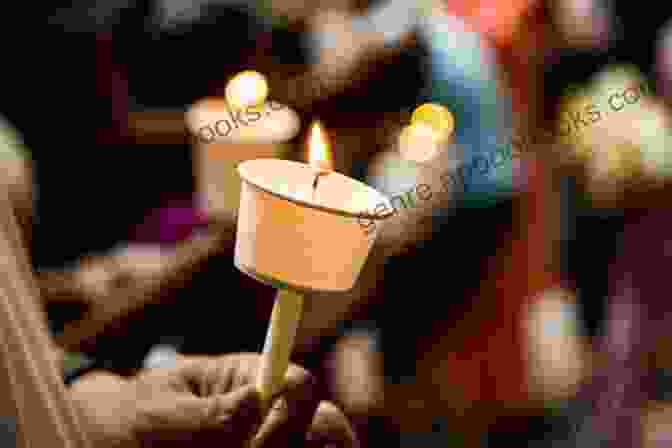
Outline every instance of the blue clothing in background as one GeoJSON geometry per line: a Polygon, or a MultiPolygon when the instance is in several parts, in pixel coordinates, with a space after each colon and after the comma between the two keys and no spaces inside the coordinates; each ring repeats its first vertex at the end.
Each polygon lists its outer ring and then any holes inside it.
{"type": "MultiPolygon", "coordinates": [[[[500,90],[496,77],[494,56],[481,36],[456,17],[448,15],[434,15],[425,17],[419,33],[428,44],[430,62],[427,74],[427,90],[422,101],[443,104],[453,113],[455,120],[454,141],[464,150],[462,163],[466,166],[474,163],[474,158],[481,155],[490,160],[497,147],[508,144],[507,130],[511,128],[511,102],[500,90]]],[[[465,181],[465,195],[487,203],[502,191],[509,191],[513,188],[512,173],[513,162],[509,159],[495,168],[491,163],[488,169],[474,169],[465,181]]]]}

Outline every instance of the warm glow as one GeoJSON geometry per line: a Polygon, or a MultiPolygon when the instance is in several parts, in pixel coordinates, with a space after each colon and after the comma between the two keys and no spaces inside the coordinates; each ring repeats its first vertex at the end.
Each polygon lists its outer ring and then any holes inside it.
{"type": "Polygon", "coordinates": [[[430,127],[435,131],[435,136],[439,142],[446,142],[452,135],[455,128],[455,121],[451,112],[445,107],[439,104],[431,103],[426,103],[414,109],[411,119],[411,125],[422,124],[430,127]]]}
{"type": "Polygon", "coordinates": [[[308,143],[309,163],[314,167],[324,170],[332,170],[333,166],[330,146],[325,132],[320,123],[316,120],[311,126],[308,143]]]}
{"type": "Polygon", "coordinates": [[[399,153],[405,159],[420,163],[429,162],[439,153],[441,146],[440,142],[435,130],[425,123],[414,123],[402,129],[399,135],[398,144],[399,153]]]}
{"type": "Polygon", "coordinates": [[[246,70],[235,75],[228,83],[225,90],[226,100],[232,109],[244,109],[249,107],[260,106],[266,101],[269,91],[267,80],[261,73],[250,70],[246,70]]]}

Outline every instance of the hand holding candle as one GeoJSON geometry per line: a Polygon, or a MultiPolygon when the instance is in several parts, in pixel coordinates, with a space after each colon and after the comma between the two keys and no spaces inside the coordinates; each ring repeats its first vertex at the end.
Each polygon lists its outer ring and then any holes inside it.
{"type": "MultiPolygon", "coordinates": [[[[303,294],[282,287],[278,292],[272,313],[261,360],[261,366],[258,381],[258,388],[264,401],[270,401],[276,394],[284,381],[299,323],[301,319],[303,306],[303,294]]],[[[310,164],[316,173],[312,185],[312,201],[316,203],[320,177],[328,175],[331,171],[330,151],[321,126],[318,122],[314,122],[311,128],[309,143],[309,156],[310,164]]]]}
{"type": "Polygon", "coordinates": [[[273,159],[257,159],[240,164],[238,170],[243,180],[238,222],[235,263],[240,270],[258,280],[279,288],[266,338],[258,380],[258,387],[263,398],[269,402],[282,387],[302,311],[303,302],[302,291],[346,291],[352,288],[365,262],[374,240],[370,235],[364,235],[359,224],[359,219],[384,219],[391,215],[367,213],[377,204],[386,203],[387,199],[375,190],[359,182],[332,171],[325,134],[319,125],[314,123],[309,142],[310,164],[273,159]]]}

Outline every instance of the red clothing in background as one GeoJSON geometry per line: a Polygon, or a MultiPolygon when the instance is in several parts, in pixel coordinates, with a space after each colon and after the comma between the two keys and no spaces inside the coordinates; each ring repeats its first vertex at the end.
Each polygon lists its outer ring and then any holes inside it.
{"type": "MultiPolygon", "coordinates": [[[[440,369],[440,374],[432,372],[432,376],[443,383],[445,401],[449,405],[460,397],[464,399],[468,407],[475,406],[479,426],[489,421],[484,412],[493,412],[490,416],[517,415],[516,408],[521,409],[529,404],[528,334],[526,324],[528,306],[540,292],[559,285],[560,275],[547,267],[549,256],[548,233],[550,216],[547,174],[539,160],[526,160],[527,191],[523,192],[518,205],[513,207],[514,217],[513,234],[498,230],[495,222],[487,224],[499,243],[491,245],[489,269],[480,274],[480,290],[475,296],[467,298],[473,305],[471,311],[462,315],[457,308],[450,316],[457,322],[447,322],[435,333],[430,353],[421,355],[429,360],[422,364],[435,371],[440,369]]],[[[420,298],[426,291],[415,285],[415,291],[420,298]]],[[[475,232],[467,234],[469,238],[486,238],[475,232]]],[[[426,278],[433,278],[434,271],[428,269],[426,278]]],[[[456,277],[453,267],[448,278],[456,277]]],[[[440,300],[451,300],[450,295],[440,300]]],[[[474,228],[481,229],[475,222],[474,228]]]]}
{"type": "Polygon", "coordinates": [[[445,5],[447,12],[464,19],[479,31],[499,44],[506,44],[511,42],[524,16],[537,0],[463,0],[461,1],[446,1],[445,5]]]}
{"type": "Polygon", "coordinates": [[[546,268],[549,257],[548,248],[548,197],[547,174],[539,161],[530,158],[526,163],[528,190],[523,193],[521,213],[516,219],[520,219],[520,234],[513,236],[508,247],[503,248],[501,255],[494,261],[493,268],[483,292],[483,299],[491,301],[494,305],[491,322],[485,322],[479,329],[475,341],[483,355],[484,360],[480,374],[483,399],[510,402],[511,407],[528,400],[527,332],[525,326],[527,308],[539,293],[558,284],[560,280],[558,273],[551,272],[546,268]]]}

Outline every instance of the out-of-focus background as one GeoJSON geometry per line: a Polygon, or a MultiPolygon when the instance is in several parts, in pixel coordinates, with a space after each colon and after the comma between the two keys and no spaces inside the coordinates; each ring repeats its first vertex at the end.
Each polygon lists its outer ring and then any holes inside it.
{"type": "Polygon", "coordinates": [[[306,161],[305,144],[310,123],[317,118],[326,126],[335,170],[366,183],[393,199],[395,214],[384,222],[357,285],[347,293],[309,293],[293,359],[320,375],[324,394],[342,407],[355,424],[363,446],[492,447],[503,445],[589,447],[608,441],[628,446],[657,446],[672,437],[671,394],[667,285],[669,258],[671,148],[670,97],[672,82],[672,9],[667,4],[613,0],[426,0],[319,0],[82,0],[74,2],[11,2],[1,14],[4,48],[0,102],[3,166],[28,233],[55,340],[65,349],[67,370],[94,365],[127,374],[170,358],[171,353],[212,354],[261,350],[275,291],[239,272],[233,262],[240,183],[234,167],[242,161],[266,156],[306,161]],[[187,112],[205,100],[223,99],[228,79],[246,68],[267,76],[271,99],[295,110],[302,126],[295,138],[279,143],[207,143],[188,125],[187,112]],[[402,145],[399,137],[417,106],[431,101],[451,111],[455,130],[433,155],[424,143],[402,145]],[[446,174],[461,171],[463,179],[445,191],[446,174]],[[418,199],[417,185],[429,185],[431,200],[418,199]]]}

